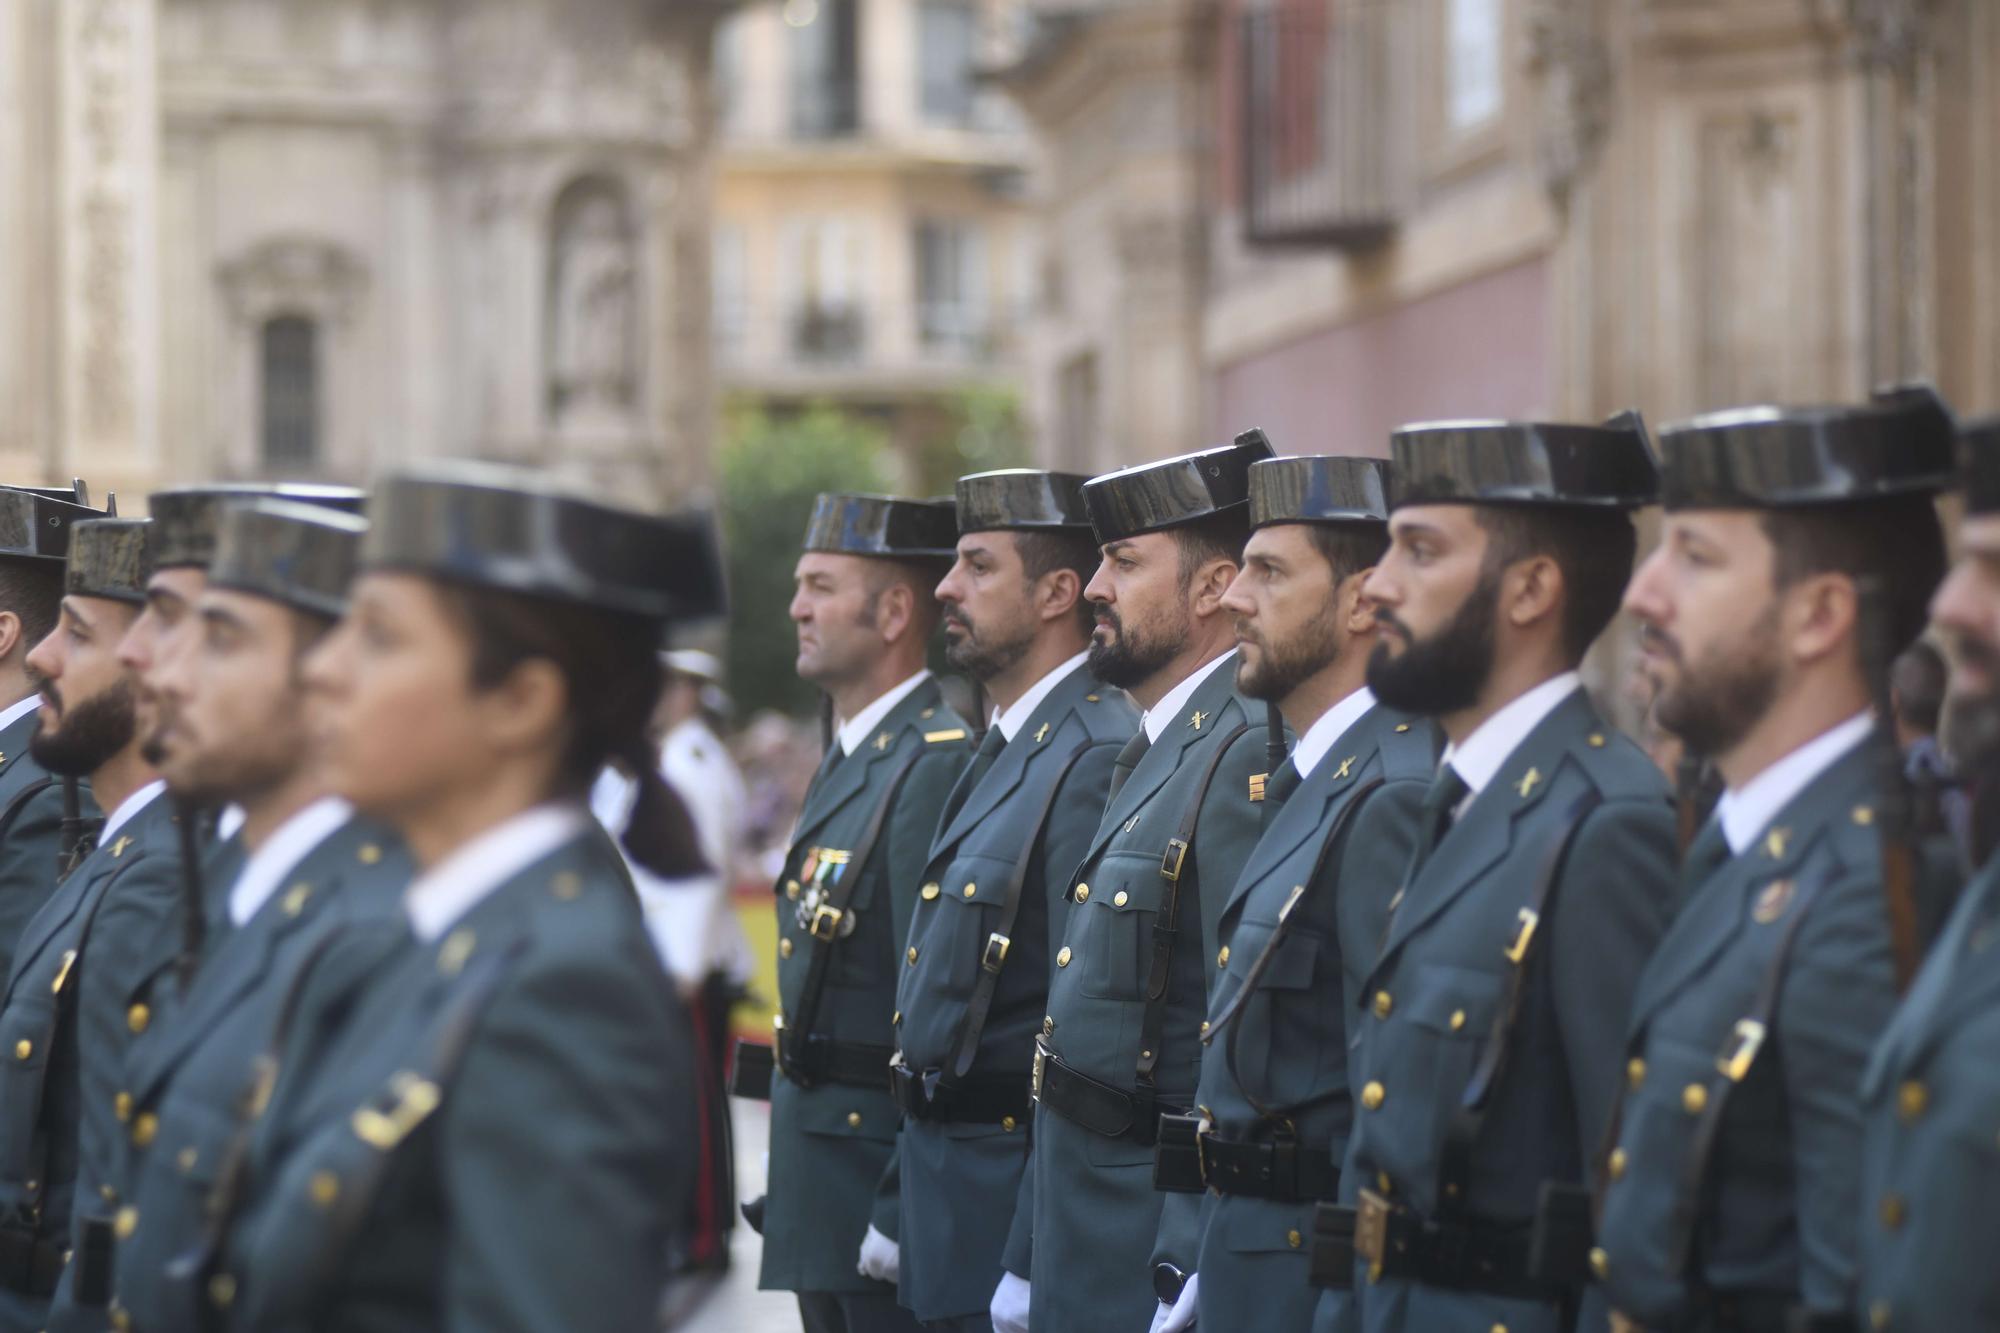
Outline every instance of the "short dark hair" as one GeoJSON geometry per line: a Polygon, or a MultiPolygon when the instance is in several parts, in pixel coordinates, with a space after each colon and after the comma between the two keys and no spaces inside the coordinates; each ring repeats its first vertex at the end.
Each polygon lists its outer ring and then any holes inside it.
{"type": "Polygon", "coordinates": [[[24,654],[52,632],[58,623],[63,592],[64,567],[60,562],[15,558],[0,558],[0,611],[10,611],[20,619],[24,654]]]}
{"type": "Polygon", "coordinates": [[[1354,523],[1305,523],[1304,526],[1315,549],[1332,569],[1333,582],[1336,587],[1350,577],[1378,564],[1388,549],[1387,525],[1354,523]]]}
{"type": "Polygon", "coordinates": [[[875,557],[867,560],[866,588],[869,607],[868,616],[872,623],[881,594],[896,583],[908,584],[913,594],[913,617],[919,627],[919,637],[927,637],[938,622],[942,609],[935,596],[936,587],[949,569],[948,561],[875,557]]]}
{"type": "Polygon", "coordinates": [[[1856,638],[1864,670],[1881,671],[1923,632],[1928,620],[1928,602],[1947,569],[1946,545],[1934,502],[1925,494],[1763,513],[1761,527],[1774,548],[1773,583],[1781,591],[1808,577],[1828,573],[1847,575],[1863,594],[1856,638]]]}
{"type": "Polygon", "coordinates": [[[1050,573],[1065,569],[1074,573],[1079,581],[1075,613],[1080,624],[1087,632],[1094,623],[1095,608],[1081,593],[1093,578],[1100,559],[1099,549],[1088,533],[1057,530],[1023,530],[1014,532],[1016,550],[1022,563],[1024,579],[1031,583],[1050,573]]]}
{"type": "Polygon", "coordinates": [[[1201,567],[1215,559],[1223,559],[1240,566],[1250,531],[1247,506],[1237,506],[1170,529],[1179,546],[1180,581],[1183,589],[1189,587],[1201,567]]]}
{"type": "Polygon", "coordinates": [[[1948,673],[1945,661],[1938,649],[1925,639],[1919,638],[1897,657],[1891,667],[1890,680],[1895,707],[1903,722],[1914,730],[1926,734],[1936,734],[1947,688],[1948,673]]]}
{"type": "Polygon", "coordinates": [[[1636,556],[1637,533],[1630,517],[1624,510],[1547,505],[1475,506],[1476,519],[1490,538],[1484,564],[1490,573],[1532,556],[1548,556],[1561,573],[1565,591],[1562,626],[1563,647],[1572,667],[1580,662],[1596,639],[1610,623],[1620,607],[1636,556]]]}

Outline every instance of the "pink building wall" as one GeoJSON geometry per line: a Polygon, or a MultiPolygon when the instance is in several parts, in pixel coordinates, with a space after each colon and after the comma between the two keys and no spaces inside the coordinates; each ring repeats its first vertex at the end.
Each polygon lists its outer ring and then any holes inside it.
{"type": "Polygon", "coordinates": [[[1548,382],[1548,261],[1536,257],[1374,316],[1318,332],[1218,369],[1214,375],[1212,436],[1219,441],[1253,425],[1265,428],[1280,453],[1387,453],[1389,432],[1406,422],[1449,418],[1530,416],[1546,411],[1548,382]]]}

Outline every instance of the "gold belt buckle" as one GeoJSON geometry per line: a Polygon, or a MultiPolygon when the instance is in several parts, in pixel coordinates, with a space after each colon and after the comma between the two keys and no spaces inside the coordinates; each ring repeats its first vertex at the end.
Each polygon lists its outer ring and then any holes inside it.
{"type": "Polygon", "coordinates": [[[1387,1245],[1387,1232],[1392,1206],[1386,1198],[1372,1190],[1362,1189],[1357,1202],[1353,1245],[1356,1253],[1368,1262],[1369,1282],[1378,1281],[1382,1275],[1387,1245]]]}
{"type": "Polygon", "coordinates": [[[1733,1082],[1740,1083],[1748,1074],[1766,1037],[1766,1026],[1750,1018],[1737,1022],[1731,1045],[1717,1061],[1718,1070],[1733,1082]]]}
{"type": "Polygon", "coordinates": [[[809,932],[814,938],[823,942],[830,942],[838,937],[845,912],[841,909],[823,902],[815,905],[812,918],[808,928],[809,932]]]}

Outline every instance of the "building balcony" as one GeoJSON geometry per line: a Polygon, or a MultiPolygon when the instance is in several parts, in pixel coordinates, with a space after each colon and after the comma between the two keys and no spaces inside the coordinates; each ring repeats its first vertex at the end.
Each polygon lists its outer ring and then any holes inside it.
{"type": "Polygon", "coordinates": [[[1016,378],[1019,369],[1016,319],[958,303],[921,303],[914,308],[872,309],[857,304],[779,307],[723,303],[716,308],[713,324],[718,372],[726,388],[781,397],[884,398],[926,395],[1016,378]]]}
{"type": "Polygon", "coordinates": [[[1323,8],[1281,8],[1247,13],[1239,20],[1236,76],[1240,99],[1240,204],[1248,241],[1254,245],[1359,250],[1382,244],[1409,214],[1416,194],[1412,6],[1405,0],[1333,0],[1323,8]]]}

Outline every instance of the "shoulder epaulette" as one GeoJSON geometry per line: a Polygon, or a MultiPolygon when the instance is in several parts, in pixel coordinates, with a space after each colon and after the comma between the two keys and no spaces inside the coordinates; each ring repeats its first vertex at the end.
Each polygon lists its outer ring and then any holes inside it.
{"type": "Polygon", "coordinates": [[[1606,799],[1644,799],[1663,796],[1667,790],[1666,783],[1658,768],[1636,743],[1607,724],[1601,723],[1569,751],[1606,799]]]}
{"type": "Polygon", "coordinates": [[[968,737],[965,728],[950,728],[936,731],[930,731],[923,733],[923,739],[928,744],[934,744],[964,740],[968,737]]]}

